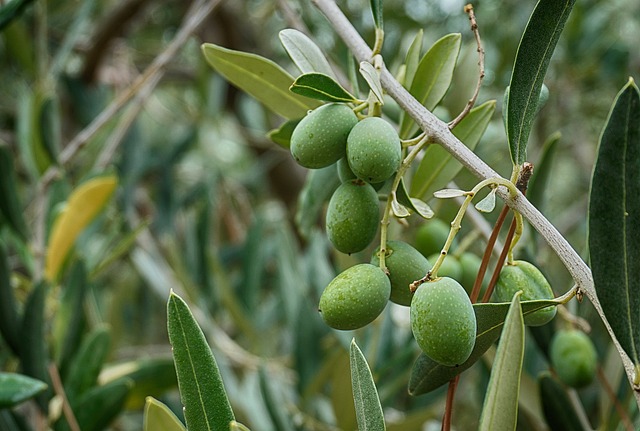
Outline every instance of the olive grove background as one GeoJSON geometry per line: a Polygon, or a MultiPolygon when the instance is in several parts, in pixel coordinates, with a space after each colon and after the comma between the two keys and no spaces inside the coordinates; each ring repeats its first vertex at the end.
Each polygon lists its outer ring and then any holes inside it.
{"type": "MultiPolygon", "coordinates": [[[[91,388],[124,376],[130,377],[123,404],[95,428],[140,429],[145,395],[154,395],[182,415],[166,328],[166,302],[171,288],[188,301],[211,344],[238,420],[255,430],[319,430],[356,429],[349,377],[348,344],[355,335],[373,370],[389,430],[438,429],[443,409],[445,388],[417,398],[406,394],[410,367],[420,351],[410,335],[407,308],[389,306],[373,326],[351,333],[330,330],[317,314],[318,295],[339,270],[369,259],[370,251],[350,256],[331,251],[317,213],[296,213],[306,174],[287,153],[265,136],[283,121],[228,83],[206,65],[199,46],[204,41],[265,56],[293,72],[293,66],[276,35],[289,26],[309,34],[336,66],[347,66],[348,52],[321,14],[306,0],[224,0],[218,1],[0,0],[0,146],[9,156],[0,173],[2,196],[14,180],[22,222],[0,217],[0,243],[5,250],[9,279],[26,327],[35,321],[42,329],[42,358],[56,363],[64,380],[88,363],[74,360],[84,340],[93,339],[103,350],[91,388]],[[117,190],[98,218],[81,233],[66,266],[48,290],[39,313],[29,300],[42,274],[47,232],[72,190],[87,179],[106,173],[118,176],[117,190]],[[103,124],[94,122],[108,107],[116,107],[103,124]],[[75,303],[64,296],[71,288],[82,291],[75,303]],[[18,4],[16,14],[6,12],[18,4]]],[[[588,193],[598,139],[615,95],[630,75],[640,79],[640,3],[634,0],[577,1],[544,80],[550,97],[538,115],[529,146],[529,158],[538,172],[530,198],[585,259],[588,193]],[[554,132],[561,132],[560,142],[549,150],[542,145],[554,132]]],[[[477,83],[477,47],[460,0],[386,0],[383,57],[391,72],[396,71],[417,31],[423,29],[426,47],[449,32],[462,32],[462,48],[453,84],[436,114],[449,120],[463,108],[477,83]]],[[[626,419],[639,426],[638,412],[616,351],[588,301],[569,303],[572,313],[583,318],[597,347],[602,372],[597,381],[574,395],[595,427],[622,430],[626,419]]],[[[535,1],[478,0],[474,7],[486,55],[486,75],[478,102],[497,99],[499,112],[521,35],[535,1]]],[[[521,395],[520,430],[545,429],[535,380],[539,371],[549,368],[538,344],[528,336],[521,395]]],[[[481,361],[463,377],[452,421],[456,430],[472,429],[478,420],[490,368],[481,361]]],[[[536,263],[559,295],[573,285],[567,270],[529,227],[516,254],[536,263]]],[[[508,178],[511,166],[501,115],[497,112],[475,153],[508,178]]],[[[0,410],[3,425],[25,417],[33,429],[44,429],[45,417],[60,418],[60,406],[49,392],[12,410],[0,410]]],[[[367,0],[347,0],[337,2],[366,40],[373,43],[373,21],[367,0]]],[[[458,243],[480,255],[484,249],[483,225],[465,219],[458,243]]],[[[0,371],[20,371],[21,365],[10,343],[0,337],[0,371]]],[[[432,202],[437,217],[449,222],[457,209],[454,202],[432,202]]],[[[413,219],[408,227],[393,226],[394,235],[412,243],[419,222],[413,219]]],[[[464,171],[455,180],[462,189],[471,189],[477,180],[464,171]]],[[[491,225],[498,211],[485,217],[491,225]]],[[[49,382],[49,372],[39,376],[49,382]]]]}

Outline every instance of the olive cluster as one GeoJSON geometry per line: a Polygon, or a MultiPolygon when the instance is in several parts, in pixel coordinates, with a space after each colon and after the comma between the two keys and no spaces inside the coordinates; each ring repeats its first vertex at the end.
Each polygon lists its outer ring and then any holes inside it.
{"type": "MultiPolygon", "coordinates": [[[[458,366],[469,358],[475,346],[477,331],[476,316],[468,292],[473,284],[480,265],[480,258],[470,253],[462,253],[459,257],[447,256],[438,272],[439,277],[421,284],[414,293],[409,286],[429,272],[449,234],[450,226],[438,219],[424,224],[417,232],[415,247],[403,241],[386,241],[383,270],[380,264],[382,250],[373,251],[370,262],[358,264],[343,271],[328,284],[320,298],[319,310],[326,323],[335,329],[346,330],[361,328],[376,319],[389,301],[409,307],[412,331],[420,348],[435,361],[446,366],[458,366]]],[[[370,117],[360,120],[351,107],[345,104],[331,103],[317,108],[302,119],[292,133],[290,149],[295,160],[304,167],[315,169],[336,164],[341,183],[330,198],[326,214],[326,229],[329,240],[338,251],[348,254],[359,252],[367,248],[376,236],[380,222],[378,189],[396,173],[402,163],[402,146],[395,128],[381,117],[370,117]]],[[[516,291],[523,290],[522,300],[550,299],[554,296],[549,284],[535,266],[523,261],[517,261],[502,270],[493,296],[496,301],[509,302],[516,291]]],[[[553,319],[556,307],[549,307],[525,316],[527,325],[542,325],[553,319]]]]}

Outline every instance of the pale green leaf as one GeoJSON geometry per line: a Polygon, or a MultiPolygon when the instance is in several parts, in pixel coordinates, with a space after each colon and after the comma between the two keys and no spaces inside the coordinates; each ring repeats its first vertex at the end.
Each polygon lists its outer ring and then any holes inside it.
{"type": "MultiPolygon", "coordinates": [[[[409,91],[412,95],[430,111],[434,109],[445,95],[451,83],[461,44],[461,37],[459,33],[445,35],[435,43],[423,57],[419,64],[409,91]]],[[[417,128],[411,117],[405,114],[402,118],[399,134],[402,139],[407,139],[414,134],[417,128]]]]}
{"type": "Polygon", "coordinates": [[[277,64],[270,60],[255,54],[232,50],[208,43],[202,44],[202,50],[206,60],[213,68],[232,84],[244,91],[262,103],[268,108],[287,119],[292,119],[304,117],[308,111],[319,106],[319,102],[294,94],[288,90],[295,79],[277,64]]]}
{"type": "Polygon", "coordinates": [[[524,354],[524,320],[519,298],[522,292],[517,292],[514,296],[508,311],[492,368],[489,382],[480,419],[479,430],[485,431],[500,430],[515,430],[517,419],[520,378],[524,354]]]}
{"type": "Polygon", "coordinates": [[[293,29],[285,29],[279,32],[280,41],[292,60],[303,74],[314,72],[321,73],[335,78],[335,75],[330,65],[321,50],[310,38],[300,31],[293,29]]]}
{"type": "Polygon", "coordinates": [[[152,397],[147,397],[144,412],[143,425],[144,423],[144,431],[186,431],[185,427],[170,409],[166,405],[152,397]]]}
{"type": "Polygon", "coordinates": [[[465,196],[467,192],[457,189],[443,189],[438,191],[434,192],[434,197],[441,199],[446,199],[460,197],[465,196]]]}
{"type": "MultiPolygon", "coordinates": [[[[431,144],[424,151],[424,155],[412,179],[411,190],[411,195],[419,198],[430,197],[435,191],[444,187],[455,178],[462,168],[461,164],[448,152],[440,146],[431,144]]],[[[471,150],[475,149],[490,122],[496,107],[495,99],[484,103],[472,109],[466,117],[452,130],[453,134],[471,150]]]]}
{"type": "Polygon", "coordinates": [[[404,80],[403,84],[405,88],[410,88],[413,82],[418,66],[423,43],[423,36],[424,32],[421,28],[417,33],[408,50],[406,55],[405,62],[405,68],[404,80]]]}
{"type": "Polygon", "coordinates": [[[496,202],[496,194],[497,188],[494,188],[480,201],[475,205],[476,209],[481,212],[488,213],[492,212],[495,208],[496,202]]]}
{"type": "Polygon", "coordinates": [[[360,73],[368,84],[370,89],[380,104],[384,104],[384,96],[382,86],[380,80],[379,74],[375,67],[370,63],[364,61],[360,63],[360,73]]]}
{"type": "Polygon", "coordinates": [[[350,356],[351,378],[353,394],[356,411],[356,415],[359,431],[382,431],[386,430],[382,409],[375,384],[371,372],[364,356],[353,338],[350,347],[350,356]]]}

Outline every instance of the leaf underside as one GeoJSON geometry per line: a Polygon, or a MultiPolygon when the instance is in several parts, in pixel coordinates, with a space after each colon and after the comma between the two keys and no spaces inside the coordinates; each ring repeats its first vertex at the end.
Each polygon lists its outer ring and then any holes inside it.
{"type": "Polygon", "coordinates": [[[589,251],[596,292],[613,331],[625,351],[636,364],[640,364],[640,276],[640,209],[640,92],[631,79],[617,96],[602,134],[591,185],[589,215],[589,251]]]}
{"type": "Polygon", "coordinates": [[[350,357],[351,377],[358,429],[362,431],[385,431],[385,425],[381,406],[373,378],[371,372],[364,356],[353,339],[350,348],[350,357]]]}

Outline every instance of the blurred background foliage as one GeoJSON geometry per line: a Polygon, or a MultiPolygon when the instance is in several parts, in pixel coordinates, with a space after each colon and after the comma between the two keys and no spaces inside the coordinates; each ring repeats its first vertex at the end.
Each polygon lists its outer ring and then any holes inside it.
{"type": "MultiPolygon", "coordinates": [[[[110,425],[114,429],[140,429],[143,396],[155,395],[181,414],[166,331],[166,302],[170,288],[187,298],[215,353],[238,419],[255,430],[319,430],[354,429],[355,421],[349,381],[348,343],[355,334],[374,372],[389,430],[438,429],[444,403],[444,389],[413,399],[406,389],[410,368],[419,351],[409,330],[408,309],[391,305],[375,324],[351,334],[326,328],[316,310],[320,292],[338,271],[369,258],[371,250],[350,257],[332,251],[323,232],[320,211],[302,213],[303,234],[294,222],[300,196],[315,199],[317,191],[303,189],[306,172],[295,164],[289,154],[264,136],[283,121],[225,82],[205,64],[199,48],[202,41],[260,54],[296,73],[278,40],[277,31],[291,26],[309,34],[345,75],[349,53],[318,11],[306,0],[261,0],[221,1],[154,79],[156,86],[145,96],[134,86],[133,101],[121,109],[69,160],[59,161],[67,145],[169,48],[184,25],[185,13],[208,2],[128,0],[44,0],[29,2],[0,32],[0,145],[10,154],[27,235],[23,237],[1,219],[0,241],[7,252],[12,287],[20,310],[25,310],[41,269],[43,236],[71,190],[89,177],[112,172],[120,178],[117,193],[102,215],[83,232],[58,284],[50,286],[42,313],[47,357],[56,362],[65,382],[82,350],[79,345],[107,327],[110,341],[95,386],[126,376],[132,380],[122,414],[110,425]],[[82,292],[70,313],[62,313],[66,293],[80,283],[82,292]],[[42,175],[47,170],[56,173],[42,196],[42,175]],[[66,351],[60,339],[71,340],[66,351]]],[[[545,82],[551,95],[539,115],[530,142],[529,161],[540,163],[545,140],[557,130],[563,135],[540,169],[549,177],[535,184],[537,205],[578,251],[586,253],[587,192],[598,139],[614,96],[630,75],[640,78],[640,52],[636,47],[640,28],[640,2],[581,0],[576,5],[554,56],[545,82]]],[[[386,0],[385,5],[385,43],[382,53],[389,68],[396,72],[416,31],[423,28],[426,47],[448,32],[461,32],[464,40],[453,85],[436,113],[445,120],[455,117],[471,95],[477,78],[477,50],[461,0],[386,0]]],[[[486,54],[487,73],[478,103],[495,98],[500,109],[520,37],[535,1],[478,0],[474,5],[486,54]]],[[[570,310],[590,323],[609,388],[599,381],[578,393],[592,424],[615,430],[620,420],[609,392],[616,394],[623,407],[634,404],[617,358],[590,304],[571,302],[570,310]]],[[[547,368],[543,347],[550,334],[541,331],[528,343],[519,422],[520,429],[544,429],[535,381],[538,372],[547,368]]],[[[456,429],[474,429],[488,378],[488,365],[480,363],[463,376],[454,415],[456,429]]],[[[573,282],[557,258],[529,228],[516,255],[538,263],[558,295],[569,289],[573,282]]],[[[501,117],[498,112],[475,152],[505,177],[511,168],[501,117]]],[[[372,41],[373,23],[366,0],[347,0],[338,2],[365,38],[372,41]]],[[[458,244],[479,255],[484,251],[479,226],[465,219],[458,244]]],[[[21,372],[20,362],[4,340],[0,340],[0,369],[21,372]]],[[[408,227],[392,224],[391,237],[412,242],[421,221],[412,219],[408,227]]],[[[450,222],[457,207],[451,202],[432,202],[438,217],[450,222]]],[[[4,416],[34,418],[37,407],[24,405],[4,416]]],[[[455,181],[468,190],[477,180],[463,171],[455,181]]],[[[38,407],[54,418],[61,415],[46,399],[38,407]]],[[[0,0],[2,11],[20,0],[0,0]]],[[[26,312],[25,322],[37,318],[26,312]]],[[[491,224],[498,213],[486,217],[491,224]]]]}

